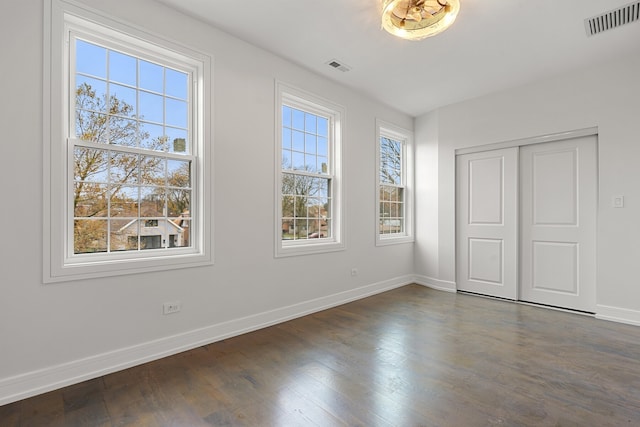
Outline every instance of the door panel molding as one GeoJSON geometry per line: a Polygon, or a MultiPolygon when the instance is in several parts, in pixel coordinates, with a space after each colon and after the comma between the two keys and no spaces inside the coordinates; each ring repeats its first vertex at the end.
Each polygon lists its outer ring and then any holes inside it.
{"type": "Polygon", "coordinates": [[[456,219],[457,289],[461,290],[515,300],[517,296],[518,258],[517,234],[518,226],[518,174],[518,148],[503,149],[457,156],[456,161],[456,200],[457,206],[456,219]]]}
{"type": "Polygon", "coordinates": [[[597,165],[597,127],[465,149],[456,150],[456,276],[457,290],[595,313],[596,275],[597,165]]]}
{"type": "Polygon", "coordinates": [[[596,226],[597,204],[597,136],[584,136],[568,140],[522,147],[520,151],[520,183],[521,207],[519,296],[520,300],[588,312],[596,312],[596,226]]]}

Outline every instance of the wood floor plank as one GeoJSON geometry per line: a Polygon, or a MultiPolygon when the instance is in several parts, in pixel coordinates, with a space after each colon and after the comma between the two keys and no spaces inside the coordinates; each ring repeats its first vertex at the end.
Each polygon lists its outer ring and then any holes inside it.
{"type": "Polygon", "coordinates": [[[484,426],[488,425],[531,426],[607,426],[640,425],[640,328],[597,320],[591,317],[466,295],[438,292],[414,284],[297,319],[18,402],[0,407],[0,426],[264,426],[484,426]]]}

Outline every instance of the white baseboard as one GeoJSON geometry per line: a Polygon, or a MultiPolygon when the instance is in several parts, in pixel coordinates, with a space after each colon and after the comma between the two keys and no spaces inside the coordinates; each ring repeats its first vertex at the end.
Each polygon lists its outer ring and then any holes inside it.
{"type": "Polygon", "coordinates": [[[442,280],[420,275],[416,275],[414,278],[414,282],[421,285],[434,289],[449,292],[457,292],[456,282],[446,281],[442,280]]]}
{"type": "Polygon", "coordinates": [[[598,304],[596,307],[596,312],[595,317],[598,319],[611,321],[633,325],[640,326],[640,311],[598,304]]]}
{"type": "Polygon", "coordinates": [[[384,281],[269,311],[221,323],[129,347],[108,352],[8,378],[0,379],[0,406],[43,393],[115,372],[228,338],[283,322],[406,285],[414,282],[414,276],[408,275],[384,281]]]}

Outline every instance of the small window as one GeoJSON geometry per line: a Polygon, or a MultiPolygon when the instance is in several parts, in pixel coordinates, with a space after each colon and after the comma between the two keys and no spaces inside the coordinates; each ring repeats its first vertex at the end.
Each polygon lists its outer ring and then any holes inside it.
{"type": "Polygon", "coordinates": [[[49,153],[51,175],[45,193],[45,208],[50,241],[46,248],[45,282],[160,269],[211,262],[205,233],[210,233],[208,223],[206,177],[210,174],[209,149],[204,145],[209,126],[205,120],[206,90],[208,86],[209,58],[63,2],[54,0],[51,9],[51,72],[44,71],[51,81],[45,91],[45,109],[51,117],[49,129],[45,129],[45,153],[49,153]],[[60,111],[47,107],[55,104],[67,106],[60,111]]]}
{"type": "Polygon", "coordinates": [[[377,182],[376,207],[377,211],[376,232],[376,244],[382,244],[408,242],[413,241],[412,226],[412,182],[413,178],[411,134],[406,130],[378,121],[377,182]]]}
{"type": "Polygon", "coordinates": [[[278,188],[276,204],[278,208],[276,229],[277,239],[276,254],[280,256],[330,251],[343,248],[341,212],[341,170],[340,165],[341,121],[344,114],[340,107],[301,91],[278,83],[278,145],[276,161],[278,174],[276,180],[278,188]]]}

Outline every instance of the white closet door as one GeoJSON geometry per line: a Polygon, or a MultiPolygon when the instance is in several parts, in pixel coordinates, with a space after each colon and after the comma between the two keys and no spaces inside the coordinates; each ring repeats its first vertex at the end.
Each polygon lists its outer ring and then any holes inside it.
{"type": "Polygon", "coordinates": [[[521,207],[521,257],[520,300],[591,312],[595,311],[597,177],[597,136],[587,136],[564,141],[524,146],[520,149],[521,207]]]}
{"type": "Polygon", "coordinates": [[[457,207],[456,211],[457,237],[457,288],[460,290],[511,299],[517,299],[517,226],[518,156],[518,147],[461,155],[456,157],[457,165],[457,207]]]}

